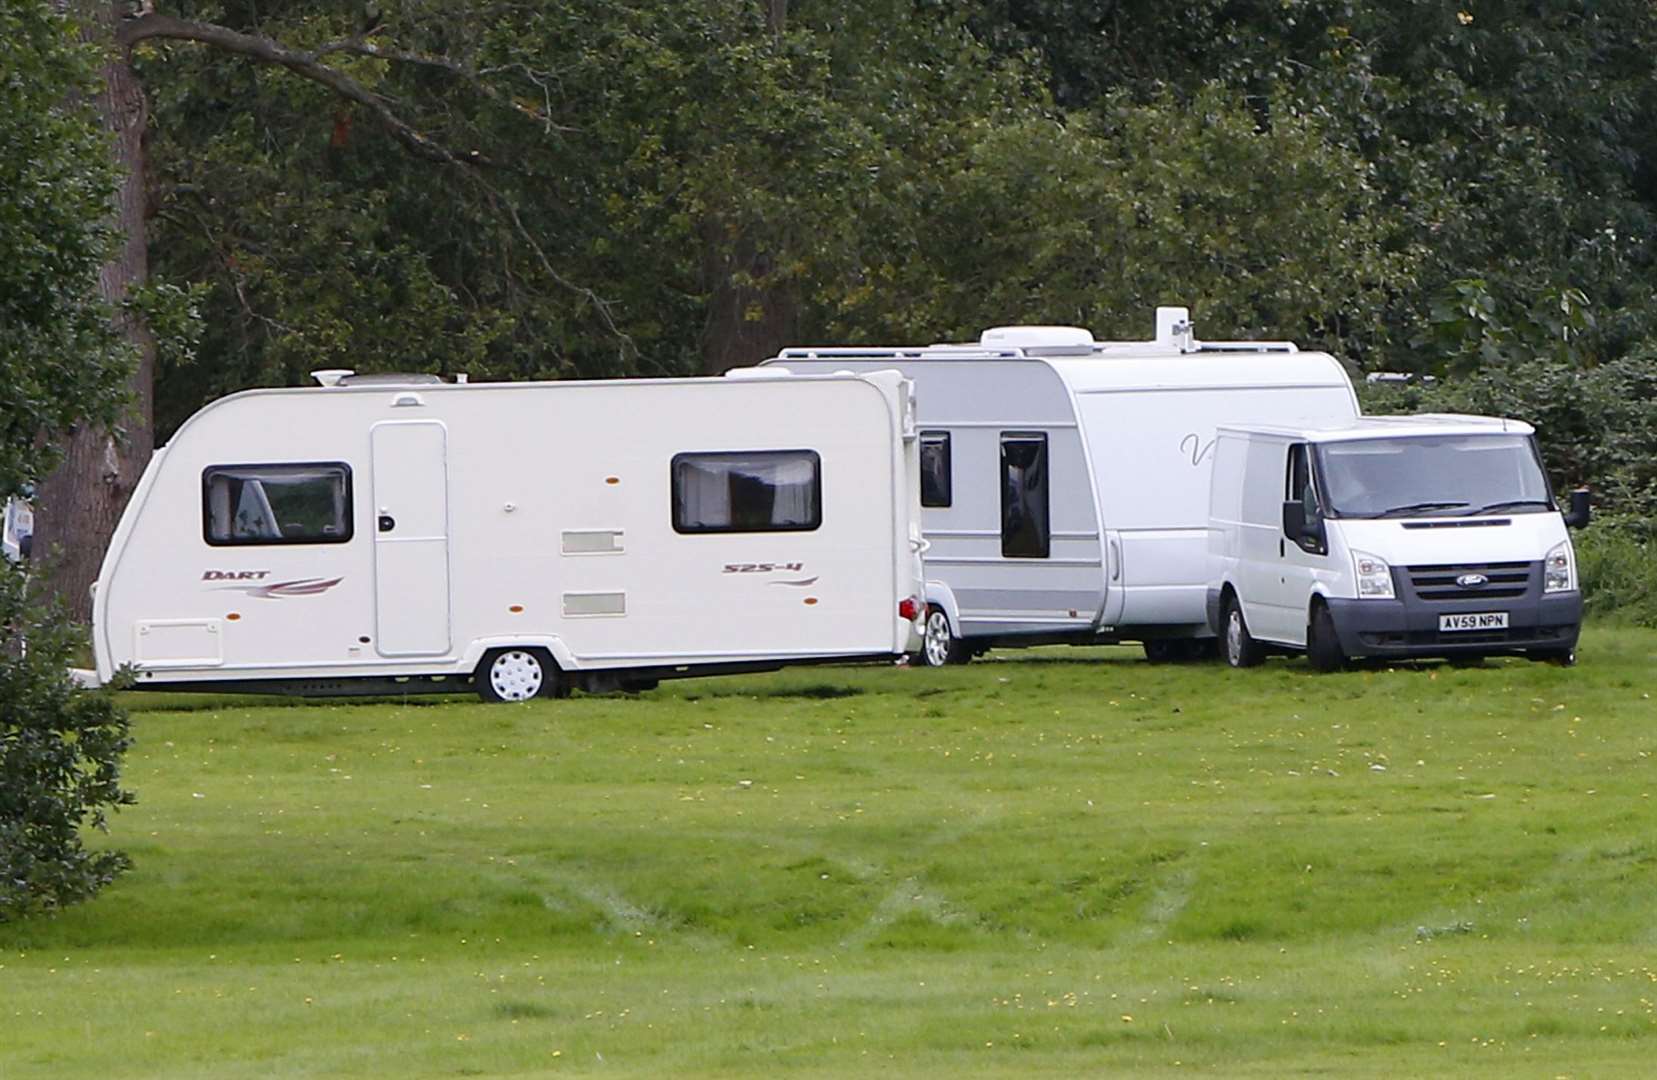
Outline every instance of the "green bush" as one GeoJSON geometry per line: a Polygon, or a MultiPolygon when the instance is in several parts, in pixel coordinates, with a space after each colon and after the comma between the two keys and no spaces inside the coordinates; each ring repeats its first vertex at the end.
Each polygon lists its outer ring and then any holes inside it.
{"type": "Polygon", "coordinates": [[[67,672],[77,644],[76,630],[59,609],[43,601],[21,568],[0,559],[0,923],[90,898],[130,865],[126,855],[116,851],[86,851],[81,838],[84,827],[104,829],[108,810],[135,801],[119,784],[119,763],[130,742],[127,717],[108,692],[76,688],[67,672]]]}
{"type": "Polygon", "coordinates": [[[1573,538],[1587,611],[1590,617],[1610,616],[1643,625],[1657,627],[1657,538],[1651,523],[1608,518],[1599,520],[1573,538]]]}
{"type": "Polygon", "coordinates": [[[1365,386],[1362,396],[1366,413],[1459,412],[1512,417],[1534,424],[1547,467],[1560,493],[1585,484],[1593,489],[1596,508],[1620,517],[1657,520],[1657,346],[1647,346],[1623,358],[1588,368],[1550,359],[1531,359],[1492,366],[1469,377],[1450,379],[1429,387],[1365,386]]]}

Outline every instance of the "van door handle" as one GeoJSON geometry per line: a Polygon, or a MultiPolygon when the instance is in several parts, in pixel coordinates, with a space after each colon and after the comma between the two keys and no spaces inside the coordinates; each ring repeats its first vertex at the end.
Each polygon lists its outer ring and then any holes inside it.
{"type": "Polygon", "coordinates": [[[1121,567],[1121,554],[1119,545],[1116,540],[1110,541],[1111,563],[1111,580],[1116,581],[1120,579],[1121,567]]]}
{"type": "Polygon", "coordinates": [[[394,530],[396,523],[394,517],[387,513],[382,512],[378,515],[377,524],[378,531],[382,533],[390,532],[394,530]]]}

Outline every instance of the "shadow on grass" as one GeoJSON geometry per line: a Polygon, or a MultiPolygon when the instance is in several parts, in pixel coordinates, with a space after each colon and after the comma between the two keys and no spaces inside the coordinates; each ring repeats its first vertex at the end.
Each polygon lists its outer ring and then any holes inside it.
{"type": "Polygon", "coordinates": [[[866,693],[865,688],[824,682],[807,684],[749,688],[739,687],[722,687],[702,692],[692,692],[684,695],[684,699],[689,701],[728,698],[774,699],[801,698],[806,699],[829,700],[859,696],[866,693]]]}

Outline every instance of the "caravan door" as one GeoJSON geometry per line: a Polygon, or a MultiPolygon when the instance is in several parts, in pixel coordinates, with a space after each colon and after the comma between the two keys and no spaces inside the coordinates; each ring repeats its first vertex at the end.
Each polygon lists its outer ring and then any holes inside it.
{"type": "Polygon", "coordinates": [[[376,620],[376,649],[382,656],[421,656],[445,654],[450,649],[450,623],[446,428],[437,421],[388,421],[375,424],[371,430],[376,620]]]}

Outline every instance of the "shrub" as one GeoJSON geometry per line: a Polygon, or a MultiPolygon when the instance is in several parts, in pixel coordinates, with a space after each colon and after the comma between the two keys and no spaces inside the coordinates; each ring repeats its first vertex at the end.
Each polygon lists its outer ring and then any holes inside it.
{"type": "Polygon", "coordinates": [[[1547,467],[1561,493],[1584,483],[1595,491],[1595,506],[1620,517],[1657,520],[1657,346],[1648,346],[1625,357],[1586,369],[1547,359],[1531,359],[1488,368],[1474,375],[1424,387],[1364,387],[1364,410],[1374,413],[1461,412],[1513,417],[1534,424],[1547,467]]]}
{"type": "Polygon", "coordinates": [[[119,784],[119,761],[130,744],[127,717],[108,692],[76,688],[67,672],[77,644],[75,628],[56,606],[44,603],[22,568],[0,559],[0,923],[90,898],[130,865],[126,855],[115,851],[87,851],[81,839],[84,827],[105,828],[107,810],[135,801],[119,784]]]}
{"type": "Polygon", "coordinates": [[[1592,617],[1612,616],[1642,625],[1657,627],[1657,538],[1653,535],[1649,524],[1605,517],[1575,536],[1574,543],[1587,612],[1592,617]]]}

